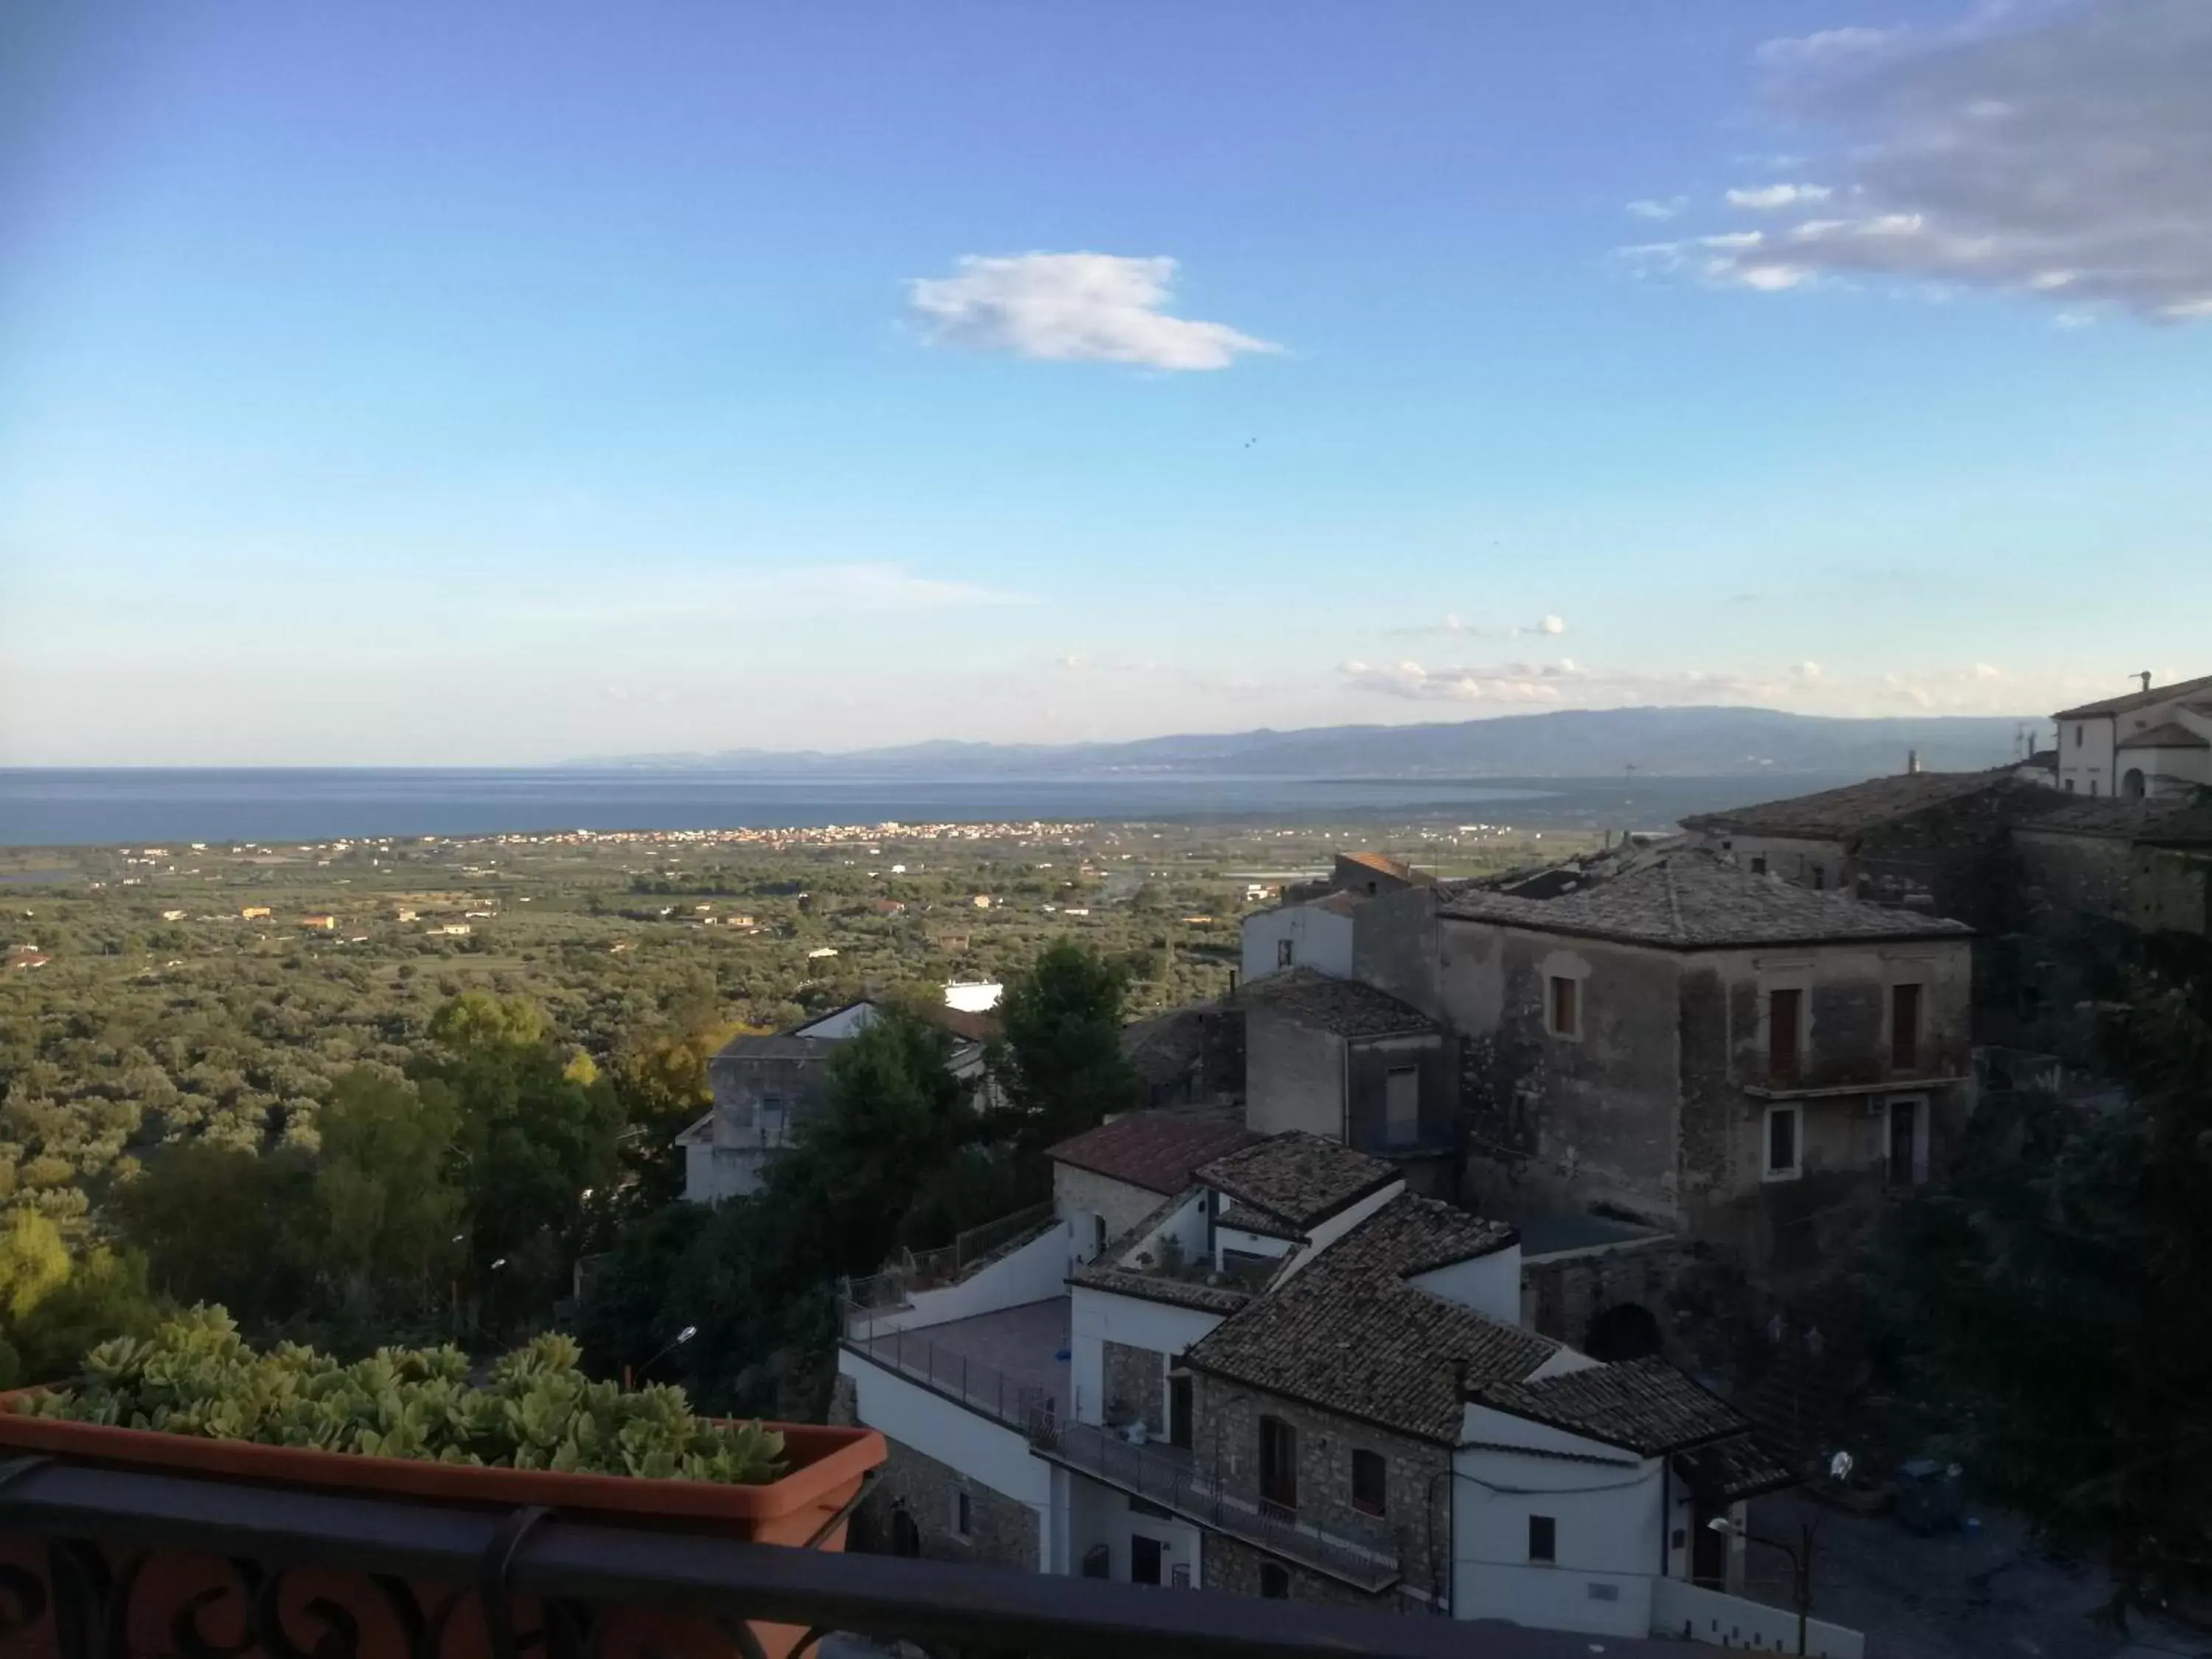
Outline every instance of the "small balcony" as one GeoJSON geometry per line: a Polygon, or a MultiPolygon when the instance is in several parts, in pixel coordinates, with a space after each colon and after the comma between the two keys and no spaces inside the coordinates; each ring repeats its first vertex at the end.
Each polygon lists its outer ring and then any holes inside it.
{"type": "MultiPolygon", "coordinates": [[[[817,1652],[847,1659],[904,1640],[938,1654],[1030,1653],[1081,1659],[1318,1659],[1356,1651],[1395,1659],[1566,1659],[1586,1651],[1583,1638],[1500,1626],[1486,1628],[1472,1647],[1468,1627],[1451,1621],[1321,1606],[733,1541],[696,1527],[647,1529],[581,1524],[542,1510],[490,1511],[347,1494],[292,1491],[24,1458],[0,1467],[0,1648],[14,1659],[127,1659],[138,1654],[213,1653],[240,1659],[504,1659],[534,1650],[544,1659],[750,1659],[817,1652]]],[[[1657,1659],[1656,1644],[1607,1638],[1613,1659],[1657,1659]]]]}
{"type": "Polygon", "coordinates": [[[1395,1533],[1382,1521],[1351,1515],[1330,1517],[1326,1522],[1266,1498],[1257,1489],[1202,1468],[1188,1449],[1157,1443],[1133,1444],[1110,1431],[1085,1424],[1051,1422],[1031,1435],[1036,1455],[1188,1519],[1373,1594],[1386,1590],[1403,1578],[1402,1551],[1395,1533]]]}

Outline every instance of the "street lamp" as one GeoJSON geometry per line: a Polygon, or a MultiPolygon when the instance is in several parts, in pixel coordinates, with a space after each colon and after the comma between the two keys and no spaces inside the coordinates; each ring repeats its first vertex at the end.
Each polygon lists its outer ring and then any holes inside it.
{"type": "MultiPolygon", "coordinates": [[[[697,1335],[697,1327],[694,1324],[687,1324],[666,1344],[635,1370],[648,1371],[653,1365],[671,1352],[693,1340],[697,1335]]],[[[635,1371],[630,1367],[625,1366],[624,1387],[633,1386],[635,1371]]]]}
{"type": "MultiPolygon", "coordinates": [[[[1797,1618],[1797,1652],[1801,1656],[1808,1652],[1808,1628],[1811,1601],[1811,1574],[1815,1522],[1803,1524],[1798,1547],[1751,1533],[1726,1516],[1716,1516],[1707,1522],[1709,1531],[1776,1549],[1788,1556],[1792,1566],[1794,1598],[1797,1618]]],[[[1838,1451],[1829,1460],[1828,1473],[1831,1479],[1840,1482],[1849,1476],[1854,1462],[1849,1451],[1838,1451]]]]}

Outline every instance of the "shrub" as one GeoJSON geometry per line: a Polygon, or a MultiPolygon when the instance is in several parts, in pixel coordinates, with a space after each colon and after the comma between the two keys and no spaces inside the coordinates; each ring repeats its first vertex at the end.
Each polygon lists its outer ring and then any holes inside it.
{"type": "Polygon", "coordinates": [[[695,1416],[681,1388],[652,1385],[633,1392],[581,1375],[574,1341],[547,1333],[495,1363],[486,1387],[469,1384],[469,1358],[459,1348],[384,1349],[349,1366],[304,1345],[286,1343],[258,1353],[242,1340],[227,1310],[202,1304],[142,1338],[119,1337],[90,1350],[76,1388],[25,1396],[16,1407],[43,1417],[270,1445],[490,1467],[763,1484],[781,1473],[782,1436],[757,1423],[722,1425],[695,1416]]]}

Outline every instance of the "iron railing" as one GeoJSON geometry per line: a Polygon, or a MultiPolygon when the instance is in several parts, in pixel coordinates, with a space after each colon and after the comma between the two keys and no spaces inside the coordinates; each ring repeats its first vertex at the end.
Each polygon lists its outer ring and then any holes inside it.
{"type": "Polygon", "coordinates": [[[920,1252],[902,1248],[891,1261],[875,1275],[845,1281],[844,1299],[860,1310],[902,1306],[913,1291],[951,1284],[1006,1245],[1051,1221],[1054,1208],[1048,1200],[961,1232],[951,1244],[920,1252]]]}
{"type": "Polygon", "coordinates": [[[1373,1592],[1387,1588],[1404,1576],[1401,1542],[1386,1522],[1355,1515],[1320,1518],[1267,1498],[1255,1487],[1202,1467],[1188,1450],[1155,1443],[1133,1444],[1110,1431],[1085,1424],[1051,1421],[1031,1434],[1032,1444],[1042,1456],[1187,1517],[1373,1592]]]}
{"type": "Polygon", "coordinates": [[[871,1337],[852,1335],[856,1321],[865,1327],[866,1314],[848,1307],[844,1311],[848,1337],[844,1346],[860,1357],[923,1383],[981,1415],[1034,1437],[1054,1420],[1058,1405],[1051,1391],[1018,1380],[993,1367],[974,1360],[959,1348],[935,1343],[924,1331],[896,1330],[871,1337]]]}
{"type": "MultiPolygon", "coordinates": [[[[1330,1659],[1355,1651],[1390,1659],[1588,1659],[1588,1636],[1249,1597],[732,1541],[702,1529],[637,1530],[578,1524],[535,1509],[501,1513],[27,1461],[0,1469],[0,1651],[45,1659],[123,1659],[137,1653],[213,1652],[243,1659],[450,1659],[543,1649],[543,1659],[635,1659],[657,1652],[698,1659],[758,1659],[766,1651],[855,1650],[839,1633],[916,1644],[933,1655],[1029,1655],[1056,1659],[1330,1659]]],[[[1607,1637],[1609,1659],[1664,1659],[1657,1643],[1607,1637]]]]}

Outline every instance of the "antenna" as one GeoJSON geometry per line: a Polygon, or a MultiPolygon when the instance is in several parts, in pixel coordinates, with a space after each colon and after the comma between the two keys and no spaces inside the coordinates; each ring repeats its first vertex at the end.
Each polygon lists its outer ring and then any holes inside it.
{"type": "Polygon", "coordinates": [[[2148,671],[2140,671],[2136,676],[2142,682],[2142,690],[2145,694],[2150,690],[2152,678],[2152,673],[2148,671]]]}

